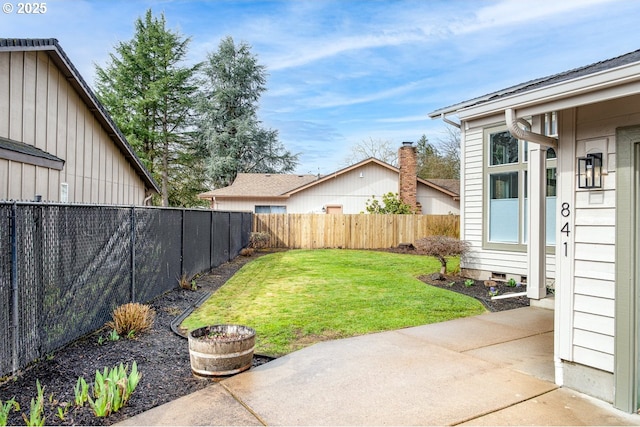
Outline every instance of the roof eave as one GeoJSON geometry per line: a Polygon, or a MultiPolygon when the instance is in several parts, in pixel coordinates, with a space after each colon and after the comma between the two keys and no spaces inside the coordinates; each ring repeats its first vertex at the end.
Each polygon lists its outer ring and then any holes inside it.
{"type": "Polygon", "coordinates": [[[507,108],[517,109],[519,116],[541,114],[545,112],[554,111],[622,97],[636,93],[640,93],[640,62],[633,63],[564,81],[519,93],[498,97],[493,100],[481,100],[477,98],[437,110],[428,115],[432,118],[439,118],[443,115],[455,114],[462,120],[473,120],[503,112],[507,108]]]}
{"type": "Polygon", "coordinates": [[[284,200],[289,198],[289,195],[266,196],[264,195],[220,195],[201,193],[197,197],[204,200],[210,200],[214,199],[219,200],[267,200],[265,199],[274,200],[284,200]]]}

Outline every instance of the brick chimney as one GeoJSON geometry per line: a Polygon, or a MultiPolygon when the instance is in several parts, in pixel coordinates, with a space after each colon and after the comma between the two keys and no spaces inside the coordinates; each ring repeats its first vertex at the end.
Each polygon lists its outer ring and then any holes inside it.
{"type": "Polygon", "coordinates": [[[414,210],[418,208],[417,201],[417,154],[412,142],[403,142],[398,152],[399,164],[399,198],[405,203],[411,206],[414,210]]]}

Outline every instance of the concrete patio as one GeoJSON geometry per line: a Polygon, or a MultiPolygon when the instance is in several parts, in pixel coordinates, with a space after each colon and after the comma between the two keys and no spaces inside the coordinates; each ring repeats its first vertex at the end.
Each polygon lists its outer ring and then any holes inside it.
{"type": "Polygon", "coordinates": [[[280,358],[254,369],[223,380],[197,392],[128,419],[118,425],[450,425],[640,425],[640,415],[630,415],[615,409],[609,404],[553,384],[553,310],[529,307],[521,309],[492,313],[440,323],[320,343],[280,358]]]}

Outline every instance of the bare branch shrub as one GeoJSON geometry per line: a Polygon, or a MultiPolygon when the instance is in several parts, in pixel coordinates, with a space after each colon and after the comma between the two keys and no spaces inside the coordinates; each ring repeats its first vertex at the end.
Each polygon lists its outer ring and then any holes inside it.
{"type": "Polygon", "coordinates": [[[147,330],[151,328],[155,319],[155,312],[150,306],[138,303],[128,303],[120,306],[115,309],[112,314],[112,321],[107,322],[107,326],[113,329],[121,336],[126,337],[130,337],[147,330]]]}
{"type": "Polygon", "coordinates": [[[257,249],[262,249],[267,247],[269,243],[270,239],[270,234],[263,232],[252,232],[250,235],[248,248],[257,249]]]}
{"type": "Polygon", "coordinates": [[[468,242],[447,236],[431,236],[417,239],[414,246],[423,254],[437,258],[441,264],[440,274],[446,274],[447,257],[455,256],[459,256],[463,257],[469,251],[470,247],[468,242]]]}

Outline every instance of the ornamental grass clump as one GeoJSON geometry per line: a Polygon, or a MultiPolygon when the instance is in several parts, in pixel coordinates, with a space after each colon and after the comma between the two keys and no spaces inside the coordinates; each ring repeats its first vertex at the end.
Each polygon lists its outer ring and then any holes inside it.
{"type": "Polygon", "coordinates": [[[112,315],[113,321],[107,322],[107,326],[111,328],[121,337],[131,338],[138,334],[148,330],[152,327],[155,317],[155,312],[150,306],[138,303],[127,303],[116,308],[112,315]]]}

